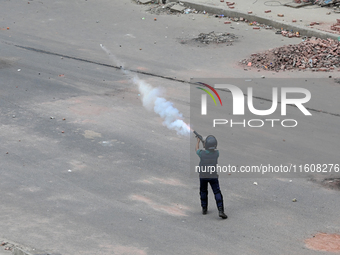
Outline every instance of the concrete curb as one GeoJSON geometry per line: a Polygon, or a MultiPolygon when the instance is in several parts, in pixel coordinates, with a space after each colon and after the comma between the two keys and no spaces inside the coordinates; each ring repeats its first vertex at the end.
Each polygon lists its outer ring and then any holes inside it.
{"type": "MultiPolygon", "coordinates": [[[[228,17],[237,18],[242,17],[250,21],[254,21],[271,26],[277,29],[281,29],[282,28],[288,30],[292,30],[296,32],[298,31],[301,36],[313,37],[313,36],[318,38],[325,39],[330,38],[337,41],[340,36],[335,34],[330,33],[301,26],[288,23],[289,22],[283,22],[277,21],[263,17],[234,10],[229,10],[222,8],[212,6],[203,4],[199,4],[189,1],[179,1],[192,8],[198,11],[205,11],[209,13],[223,15],[228,17]]],[[[176,0],[167,0],[170,2],[179,2],[176,0]]]]}

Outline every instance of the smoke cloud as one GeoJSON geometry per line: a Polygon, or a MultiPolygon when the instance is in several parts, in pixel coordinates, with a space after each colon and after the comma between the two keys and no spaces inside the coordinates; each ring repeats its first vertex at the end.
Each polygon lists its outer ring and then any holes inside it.
{"type": "Polygon", "coordinates": [[[152,110],[157,114],[163,119],[163,125],[167,127],[168,129],[176,131],[178,135],[188,136],[190,133],[190,128],[183,120],[183,116],[178,109],[174,107],[172,102],[168,101],[162,96],[162,92],[161,88],[155,88],[145,81],[141,79],[136,75],[132,75],[129,71],[124,69],[122,63],[107,49],[100,43],[101,48],[108,54],[110,58],[113,62],[121,67],[122,72],[129,76],[133,84],[137,85],[141,96],[143,105],[147,110],[152,111],[152,110]]]}

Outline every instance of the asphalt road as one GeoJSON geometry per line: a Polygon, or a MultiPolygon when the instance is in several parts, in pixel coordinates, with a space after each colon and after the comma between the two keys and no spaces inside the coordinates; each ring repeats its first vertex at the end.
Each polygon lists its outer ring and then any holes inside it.
{"type": "MultiPolygon", "coordinates": [[[[231,28],[218,19],[201,15],[151,15],[145,12],[145,8],[130,1],[2,1],[0,5],[0,78],[0,142],[0,204],[0,237],[54,254],[283,254],[325,254],[306,248],[304,241],[318,232],[339,233],[339,191],[327,189],[305,178],[286,179],[282,178],[220,178],[228,220],[219,219],[210,191],[209,215],[201,215],[198,191],[198,179],[189,176],[190,142],[189,137],[182,137],[164,127],[161,118],[143,107],[139,90],[118,67],[122,65],[153,86],[166,89],[164,96],[182,112],[185,121],[190,123],[190,77],[214,78],[218,77],[249,78],[269,77],[292,78],[324,78],[337,73],[282,72],[275,73],[253,70],[245,71],[237,62],[258,51],[300,41],[274,35],[273,31],[253,31],[243,23],[231,28]],[[207,46],[179,42],[187,41],[200,33],[221,30],[236,33],[239,38],[232,46],[214,45],[207,46]],[[99,47],[102,43],[120,60],[116,63],[99,47]]],[[[313,127],[288,136],[294,139],[298,137],[306,143],[300,147],[288,140],[289,144],[303,155],[308,155],[311,147],[330,142],[319,150],[334,161],[340,138],[336,131],[339,124],[337,95],[340,84],[332,83],[324,87],[314,84],[312,94],[315,99],[311,107],[334,114],[318,114],[316,118],[330,124],[326,130],[311,121],[313,127]],[[306,141],[312,130],[316,130],[318,137],[315,144],[306,141]]],[[[252,133],[235,132],[236,137],[230,138],[233,146],[221,147],[227,161],[228,157],[249,160],[249,155],[271,155],[263,149],[273,145],[273,140],[282,140],[282,132],[255,137],[262,142],[252,142],[252,133]],[[244,146],[251,143],[251,147],[244,151],[244,146]]],[[[284,155],[286,161],[298,154],[290,152],[284,155]]],[[[275,155],[275,162],[280,162],[280,155],[275,155]]],[[[288,144],[284,151],[289,152],[288,144]]]]}

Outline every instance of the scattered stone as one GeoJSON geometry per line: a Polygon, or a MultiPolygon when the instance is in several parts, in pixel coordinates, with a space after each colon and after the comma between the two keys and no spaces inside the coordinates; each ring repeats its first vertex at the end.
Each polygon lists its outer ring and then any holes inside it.
{"type": "Polygon", "coordinates": [[[297,199],[295,198],[291,201],[293,202],[297,202],[297,199]]]}

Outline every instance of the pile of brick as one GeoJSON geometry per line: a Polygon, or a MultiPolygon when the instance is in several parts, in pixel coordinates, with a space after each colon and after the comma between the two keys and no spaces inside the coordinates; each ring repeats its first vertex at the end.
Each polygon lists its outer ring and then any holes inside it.
{"type": "Polygon", "coordinates": [[[262,53],[256,54],[252,54],[250,58],[241,61],[245,66],[274,71],[284,70],[301,69],[299,70],[308,69],[314,71],[329,71],[334,69],[340,67],[340,43],[331,39],[318,39],[313,37],[302,42],[296,45],[290,45],[272,49],[262,53]]]}
{"type": "Polygon", "coordinates": [[[333,30],[340,32],[340,19],[337,19],[337,23],[332,25],[331,28],[333,30]]]}

